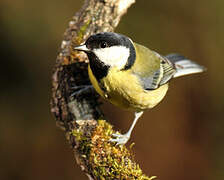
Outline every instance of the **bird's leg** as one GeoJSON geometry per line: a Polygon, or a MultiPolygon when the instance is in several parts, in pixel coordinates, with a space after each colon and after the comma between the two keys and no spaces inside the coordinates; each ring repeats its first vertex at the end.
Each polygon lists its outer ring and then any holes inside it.
{"type": "Polygon", "coordinates": [[[140,118],[143,113],[143,111],[139,112],[135,112],[135,117],[133,122],[127,133],[123,134],[124,135],[120,134],[112,134],[113,138],[114,136],[115,138],[110,139],[110,142],[116,142],[118,146],[119,145],[123,145],[126,144],[130,137],[133,129],[135,125],[136,124],[138,119],[140,118]]]}
{"type": "Polygon", "coordinates": [[[77,96],[76,97],[80,95],[86,94],[94,92],[94,89],[92,85],[80,85],[82,86],[77,86],[70,88],[75,91],[71,94],[71,97],[77,96]]]}

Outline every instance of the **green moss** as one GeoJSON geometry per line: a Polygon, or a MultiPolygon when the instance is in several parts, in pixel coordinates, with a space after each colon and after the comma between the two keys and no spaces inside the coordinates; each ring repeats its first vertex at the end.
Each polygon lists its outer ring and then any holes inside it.
{"type": "Polygon", "coordinates": [[[91,20],[88,20],[84,25],[80,27],[80,29],[77,34],[76,41],[77,44],[81,44],[83,40],[84,35],[86,32],[86,30],[91,22],[91,20]]]}
{"type": "Polygon", "coordinates": [[[98,120],[98,124],[90,137],[86,136],[83,131],[79,130],[73,130],[72,135],[76,137],[76,141],[78,141],[78,150],[86,164],[88,168],[89,173],[96,179],[129,179],[150,180],[156,177],[153,177],[150,178],[144,175],[138,164],[134,163],[133,156],[129,148],[129,150],[124,146],[117,146],[113,143],[109,142],[112,133],[116,133],[112,130],[112,126],[104,120],[98,120]]]}
{"type": "Polygon", "coordinates": [[[73,130],[71,134],[74,136],[75,136],[76,140],[77,143],[78,141],[78,149],[76,149],[80,152],[79,153],[83,159],[88,159],[89,153],[90,155],[91,145],[91,137],[88,137],[84,135],[83,131],[79,129],[74,129],[76,130],[73,130]]]}

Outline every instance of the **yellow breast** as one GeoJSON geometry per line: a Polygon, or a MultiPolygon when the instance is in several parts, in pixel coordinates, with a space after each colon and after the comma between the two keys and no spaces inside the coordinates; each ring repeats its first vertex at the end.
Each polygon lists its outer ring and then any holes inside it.
{"type": "Polygon", "coordinates": [[[98,82],[93,74],[92,70],[91,69],[89,64],[88,66],[88,70],[89,78],[93,86],[99,95],[100,94],[102,97],[107,98],[104,96],[106,96],[104,92],[104,90],[103,92],[99,86],[98,82]]]}
{"type": "Polygon", "coordinates": [[[137,111],[141,111],[150,108],[154,107],[156,105],[162,100],[166,93],[168,89],[168,85],[166,84],[158,88],[159,89],[148,91],[150,90],[144,90],[141,85],[137,77],[129,72],[129,70],[125,71],[119,71],[119,70],[115,68],[111,68],[109,71],[107,76],[101,80],[101,82],[104,87],[104,91],[101,89],[97,81],[93,75],[91,70],[89,67],[89,76],[92,83],[97,92],[103,97],[108,100],[115,105],[125,109],[137,111]]]}

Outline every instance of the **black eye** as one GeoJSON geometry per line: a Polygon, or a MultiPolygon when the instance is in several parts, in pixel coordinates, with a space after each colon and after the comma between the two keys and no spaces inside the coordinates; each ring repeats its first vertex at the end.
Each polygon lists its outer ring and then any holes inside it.
{"type": "Polygon", "coordinates": [[[100,48],[104,48],[108,47],[108,44],[104,41],[100,43],[100,48]]]}

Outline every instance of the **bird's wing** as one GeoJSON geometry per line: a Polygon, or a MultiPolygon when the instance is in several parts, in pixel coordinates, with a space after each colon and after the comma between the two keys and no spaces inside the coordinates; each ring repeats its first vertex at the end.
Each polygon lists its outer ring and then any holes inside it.
{"type": "Polygon", "coordinates": [[[134,65],[132,69],[133,73],[139,78],[140,82],[145,90],[151,90],[156,89],[161,85],[165,84],[166,83],[172,78],[176,71],[176,70],[173,63],[168,60],[167,58],[162,56],[155,52],[148,49],[143,46],[136,44],[135,45],[136,50],[138,53],[136,60],[137,61],[134,65]]]}

